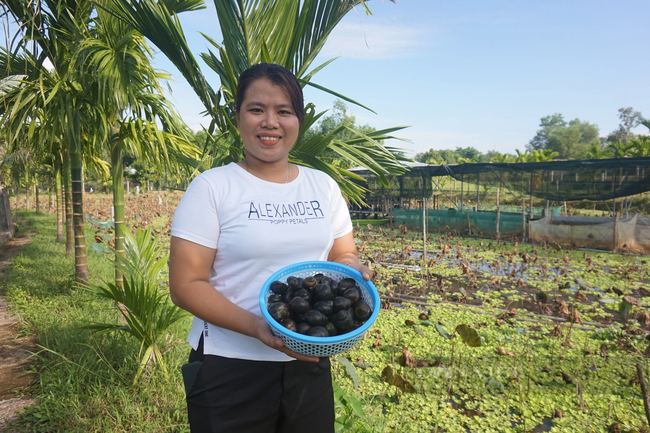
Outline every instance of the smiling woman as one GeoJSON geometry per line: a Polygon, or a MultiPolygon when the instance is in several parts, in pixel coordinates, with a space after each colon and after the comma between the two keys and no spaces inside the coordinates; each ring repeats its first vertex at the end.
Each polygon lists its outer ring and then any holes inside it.
{"type": "Polygon", "coordinates": [[[188,413],[192,431],[281,432],[307,431],[329,433],[334,432],[334,406],[329,359],[300,355],[285,347],[281,339],[273,335],[260,310],[259,293],[266,279],[277,270],[301,261],[334,261],[354,268],[370,279],[370,270],[359,263],[352,233],[352,226],[346,203],[336,182],[323,172],[289,163],[288,154],[296,141],[304,114],[302,90],[295,75],[279,65],[261,63],[241,73],[237,90],[236,119],[246,154],[243,161],[207,171],[195,179],[183,196],[173,218],[169,270],[171,298],[175,303],[195,316],[188,340],[192,348],[186,382],[188,413]]]}
{"type": "MultiPolygon", "coordinates": [[[[265,78],[261,78],[249,83],[249,87],[243,92],[243,100],[237,109],[236,114],[237,126],[243,141],[246,157],[239,165],[257,177],[272,182],[280,182],[287,183],[291,177],[291,166],[288,161],[288,154],[298,137],[300,122],[288,92],[282,87],[265,78]]],[[[294,178],[298,171],[294,170],[294,178]]]]}

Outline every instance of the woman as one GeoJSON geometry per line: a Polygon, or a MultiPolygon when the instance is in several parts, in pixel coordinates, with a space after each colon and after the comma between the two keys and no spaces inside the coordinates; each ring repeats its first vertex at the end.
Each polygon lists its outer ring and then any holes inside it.
{"type": "Polygon", "coordinates": [[[288,163],[288,153],[297,140],[304,113],[302,90],[296,76],[279,65],[260,63],[241,74],[236,97],[236,122],[247,154],[243,161],[207,171],[193,181],[178,206],[173,219],[170,258],[170,291],[173,302],[195,316],[188,340],[192,348],[189,362],[202,361],[201,366],[187,397],[190,425],[193,432],[333,432],[334,414],[329,359],[300,355],[284,347],[282,340],[274,336],[261,314],[258,303],[259,291],[269,275],[286,266],[308,260],[326,260],[345,264],[361,272],[365,279],[370,279],[371,271],[360,264],[353,238],[349,212],[337,184],[323,172],[288,163]]]}

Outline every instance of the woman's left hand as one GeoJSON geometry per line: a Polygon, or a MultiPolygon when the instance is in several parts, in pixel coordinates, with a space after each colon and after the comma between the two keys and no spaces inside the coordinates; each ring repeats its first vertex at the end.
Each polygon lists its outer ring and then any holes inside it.
{"type": "Polygon", "coordinates": [[[368,267],[363,265],[360,263],[351,263],[346,265],[360,272],[363,276],[364,280],[368,281],[372,278],[373,274],[372,270],[368,267]]]}
{"type": "Polygon", "coordinates": [[[339,263],[350,267],[360,272],[363,276],[364,280],[370,280],[374,274],[369,267],[362,265],[358,256],[357,251],[352,232],[351,232],[346,235],[335,239],[328,257],[328,261],[339,263]]]}

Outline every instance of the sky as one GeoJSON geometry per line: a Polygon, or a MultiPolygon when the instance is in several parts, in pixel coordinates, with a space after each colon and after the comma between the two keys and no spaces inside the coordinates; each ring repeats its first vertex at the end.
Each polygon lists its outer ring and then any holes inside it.
{"type": "MultiPolygon", "coordinates": [[[[493,150],[515,154],[515,148],[523,151],[538,129],[541,117],[560,112],[567,121],[578,118],[596,125],[603,137],[618,128],[618,108],[631,107],[650,119],[650,34],[649,30],[650,3],[646,0],[546,0],[542,1],[484,0],[441,1],[435,0],[371,0],[367,3],[373,14],[368,17],[362,6],[350,12],[333,31],[314,66],[336,57],[335,61],[316,74],[312,81],[349,97],[372,109],[375,113],[348,103],[348,112],[354,114],[358,123],[380,129],[398,126],[409,127],[394,134],[403,140],[391,140],[386,144],[401,149],[409,156],[432,149],[452,149],[471,146],[484,153],[493,150]]],[[[209,125],[209,119],[202,116],[203,106],[182,77],[162,53],[156,53],[154,65],[172,75],[170,97],[187,124],[196,131],[209,125]]],[[[201,31],[218,41],[222,40],[213,3],[207,0],[205,10],[182,13],[180,19],[191,48],[196,58],[210,48],[201,31]]],[[[314,103],[318,111],[330,110],[336,97],[309,87],[305,91],[305,101],[314,103]]],[[[214,89],[219,85],[217,76],[199,59],[202,70],[214,89]]],[[[639,125],[633,132],[648,134],[648,128],[639,125]]]]}
{"type": "MultiPolygon", "coordinates": [[[[395,135],[408,141],[391,140],[388,145],[401,148],[410,156],[429,150],[472,146],[484,153],[492,150],[511,153],[523,149],[539,128],[540,118],[560,112],[566,120],[579,119],[597,125],[603,137],[619,126],[618,108],[632,107],[650,119],[650,36],[649,27],[650,3],[646,0],[563,0],[527,1],[473,0],[451,1],[427,0],[372,0],[367,3],[374,15],[368,17],[362,8],[350,12],[333,31],[316,63],[335,57],[339,58],[314,76],[312,81],[345,95],[374,110],[377,114],[347,103],[359,124],[367,124],[378,129],[396,126],[410,126],[395,135]]],[[[199,31],[221,41],[214,5],[207,1],[205,10],[181,14],[181,22],[195,56],[210,49],[199,31]]],[[[191,90],[167,60],[158,54],[155,65],[174,74],[172,99],[187,123],[196,130],[210,123],[201,116],[202,106],[191,90]]],[[[307,87],[304,100],[314,103],[318,111],[330,109],[336,97],[307,87]]],[[[219,86],[216,77],[203,62],[201,66],[213,87],[219,86]]],[[[647,133],[648,129],[640,125],[634,132],[647,133]]]]}

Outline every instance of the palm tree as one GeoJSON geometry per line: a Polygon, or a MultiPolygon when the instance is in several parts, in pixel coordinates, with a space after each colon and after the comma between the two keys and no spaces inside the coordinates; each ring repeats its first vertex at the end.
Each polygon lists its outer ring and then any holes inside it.
{"type": "Polygon", "coordinates": [[[528,162],[528,157],[529,159],[530,151],[527,149],[523,154],[519,149],[515,149],[517,155],[514,159],[514,162],[519,163],[524,162],[528,162]]]}
{"type": "Polygon", "coordinates": [[[26,68],[5,68],[8,74],[13,70],[30,70],[12,95],[12,111],[7,111],[5,119],[11,120],[17,135],[25,124],[51,125],[52,136],[67,138],[57,141],[68,143],[60,152],[63,169],[63,182],[66,188],[68,184],[66,177],[69,172],[72,191],[72,212],[74,216],[75,262],[77,281],[86,281],[85,244],[81,182],[82,160],[84,156],[101,166],[101,161],[95,156],[101,149],[103,144],[109,144],[112,158],[116,216],[116,247],[121,254],[121,235],[123,218],[122,156],[124,145],[134,154],[153,164],[173,166],[167,146],[178,152],[188,152],[193,148],[188,141],[173,134],[185,129],[177,117],[171,113],[167,103],[160,95],[160,88],[156,81],[160,74],[154,72],[149,63],[150,53],[144,45],[143,39],[117,19],[101,10],[91,14],[93,7],[90,2],[78,2],[73,5],[47,2],[48,9],[35,12],[18,1],[10,1],[10,11],[28,28],[40,22],[40,26],[29,29],[42,48],[43,54],[37,59],[28,51],[21,57],[7,54],[4,59],[8,67],[22,59],[26,68]],[[45,57],[52,61],[54,69],[51,73],[41,66],[45,57]],[[156,128],[156,121],[161,123],[163,130],[156,128]],[[22,115],[16,116],[16,106],[22,115]],[[78,115],[83,108],[84,116],[78,115]]]}
{"type": "Polygon", "coordinates": [[[526,162],[543,162],[552,161],[559,156],[559,152],[557,152],[551,149],[540,149],[536,150],[530,150],[530,152],[526,162]]]}
{"type": "MultiPolygon", "coordinates": [[[[117,0],[107,0],[107,7],[143,34],[172,61],[193,88],[211,117],[211,123],[207,129],[210,145],[203,156],[199,170],[243,159],[244,151],[234,120],[236,92],[239,75],[250,66],[261,61],[277,63],[293,71],[304,87],[308,85],[332,94],[346,101],[361,105],[351,99],[312,82],[312,77],[334,59],[312,68],[313,63],[331,32],[341,19],[357,5],[366,5],[360,0],[215,0],[218,22],[224,39],[222,45],[207,37],[216,52],[202,53],[203,61],[220,76],[220,89],[215,92],[206,81],[188,46],[179,22],[175,17],[176,10],[167,9],[168,2],[117,0]],[[211,140],[215,130],[219,131],[218,138],[211,140]]],[[[303,139],[304,134],[325,112],[317,113],[312,104],[307,104],[300,136],[290,155],[291,162],[319,169],[333,177],[351,201],[361,202],[363,189],[350,179],[363,180],[346,169],[327,162],[322,156],[326,150],[348,159],[354,164],[366,167],[388,186],[387,175],[402,173],[404,159],[396,150],[382,145],[379,141],[392,138],[391,133],[403,128],[397,127],[365,134],[353,130],[353,138],[343,141],[333,138],[340,130],[330,134],[303,139]]],[[[175,7],[184,6],[184,10],[192,10],[202,6],[202,0],[178,2],[175,7]]]]}
{"type": "Polygon", "coordinates": [[[496,153],[498,154],[489,159],[491,163],[503,163],[514,162],[514,158],[512,155],[503,153],[496,153]]]}
{"type": "Polygon", "coordinates": [[[71,59],[78,40],[83,35],[92,11],[92,4],[89,0],[73,2],[60,2],[53,0],[38,1],[34,4],[15,0],[6,0],[5,5],[20,27],[21,34],[17,39],[17,47],[6,52],[8,59],[5,64],[10,65],[17,60],[24,60],[25,70],[7,68],[1,72],[7,75],[15,74],[17,70],[26,76],[20,87],[9,100],[13,107],[6,118],[13,123],[15,133],[19,135],[23,125],[49,127],[66,125],[62,134],[70,164],[75,251],[75,274],[77,281],[88,281],[85,248],[85,234],[83,216],[83,200],[81,188],[81,169],[83,154],[81,136],[82,124],[95,117],[95,113],[86,109],[82,120],[78,111],[83,107],[84,90],[79,84],[71,64],[71,59]],[[53,64],[53,72],[49,75],[43,65],[47,58],[53,64]],[[24,57],[17,57],[14,53],[22,53],[24,57]],[[43,115],[37,118],[36,113],[43,115]]]}
{"type": "MultiPolygon", "coordinates": [[[[111,133],[100,138],[108,146],[111,162],[111,173],[113,184],[113,202],[115,214],[115,253],[124,257],[124,174],[123,159],[125,151],[162,171],[179,173],[179,167],[173,157],[172,152],[180,153],[190,157],[198,158],[198,150],[189,140],[188,130],[163,97],[159,81],[167,76],[155,71],[151,64],[152,53],[141,34],[135,32],[124,22],[119,20],[102,9],[98,9],[90,29],[91,36],[80,42],[76,60],[85,72],[80,75],[84,88],[93,89],[93,98],[103,111],[105,127],[111,133]],[[162,131],[157,127],[156,120],[163,126],[162,131]]],[[[122,277],[117,267],[116,284],[121,285],[122,277]]]]}
{"type": "Polygon", "coordinates": [[[646,157],[650,156],[650,137],[643,135],[639,135],[634,138],[630,139],[629,144],[629,152],[631,156],[636,157],[646,157]]]}
{"type": "Polygon", "coordinates": [[[479,158],[478,156],[475,156],[471,158],[461,157],[458,158],[458,163],[461,164],[472,164],[477,163],[479,158]]]}
{"type": "Polygon", "coordinates": [[[586,157],[590,159],[603,159],[612,157],[611,151],[608,147],[602,149],[600,144],[594,144],[588,148],[586,157]]]}
{"type": "Polygon", "coordinates": [[[614,158],[622,158],[630,156],[630,152],[632,147],[629,143],[625,143],[620,141],[610,142],[606,147],[607,150],[610,151],[614,158]]]}

